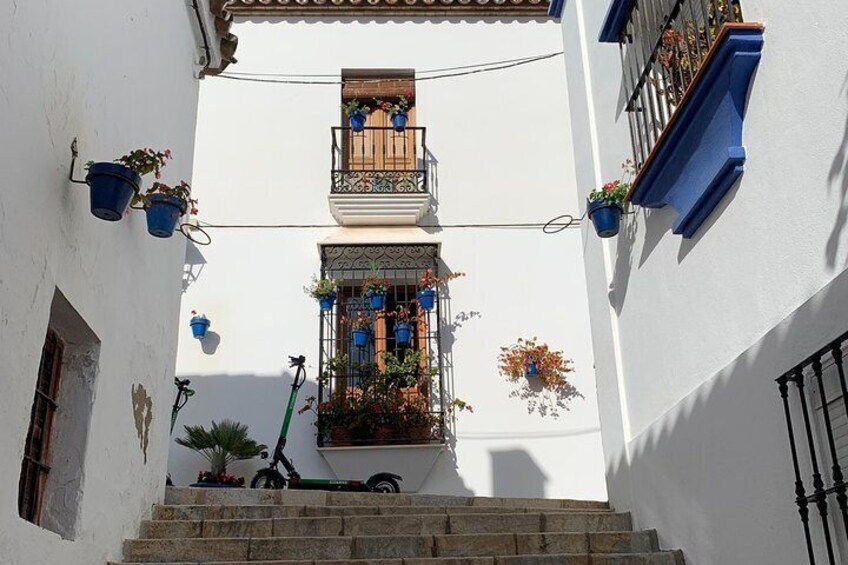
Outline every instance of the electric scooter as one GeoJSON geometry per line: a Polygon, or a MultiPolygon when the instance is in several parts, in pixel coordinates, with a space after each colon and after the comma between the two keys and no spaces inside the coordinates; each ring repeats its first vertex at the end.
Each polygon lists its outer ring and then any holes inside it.
{"type": "MultiPolygon", "coordinates": [[[[190,383],[189,379],[181,380],[175,377],[174,381],[177,388],[177,394],[172,409],[170,428],[171,436],[173,432],[179,411],[185,406],[191,396],[195,395],[195,391],[189,387],[190,383]]],[[[169,473],[166,478],[166,486],[174,486],[169,473]]]]}
{"type": "MultiPolygon", "coordinates": [[[[251,488],[274,489],[287,489],[396,493],[400,492],[398,481],[403,480],[400,476],[390,473],[377,473],[365,481],[357,480],[314,479],[302,478],[283,451],[287,441],[287,436],[299,390],[306,380],[305,356],[290,357],[290,367],[297,367],[290,394],[282,427],[269,467],[258,471],[250,483],[251,488]],[[277,467],[281,463],[289,476],[284,477],[277,467]]],[[[269,454],[263,451],[262,458],[267,459],[269,454]]]]}

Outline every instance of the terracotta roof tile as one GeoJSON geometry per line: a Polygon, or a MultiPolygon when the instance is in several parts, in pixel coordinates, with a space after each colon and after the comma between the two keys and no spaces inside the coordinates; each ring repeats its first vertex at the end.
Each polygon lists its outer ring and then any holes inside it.
{"type": "Polygon", "coordinates": [[[227,7],[233,14],[241,16],[259,15],[334,16],[355,16],[359,15],[376,16],[424,16],[435,17],[466,16],[491,17],[506,16],[547,17],[548,0],[231,0],[227,7]]]}

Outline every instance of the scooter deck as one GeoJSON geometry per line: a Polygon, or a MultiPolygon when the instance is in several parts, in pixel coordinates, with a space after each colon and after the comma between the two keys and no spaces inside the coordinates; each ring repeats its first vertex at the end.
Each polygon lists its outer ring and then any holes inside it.
{"type": "Polygon", "coordinates": [[[287,489],[298,490],[318,490],[337,491],[368,492],[371,490],[365,482],[353,480],[323,479],[289,479],[287,489]]]}

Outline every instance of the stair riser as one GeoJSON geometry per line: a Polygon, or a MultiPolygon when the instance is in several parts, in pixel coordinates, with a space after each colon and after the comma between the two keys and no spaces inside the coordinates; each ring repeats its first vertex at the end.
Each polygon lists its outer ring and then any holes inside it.
{"type": "Polygon", "coordinates": [[[461,497],[415,494],[337,493],[317,491],[238,489],[209,489],[182,487],[169,487],[166,492],[166,504],[191,505],[202,504],[251,505],[271,504],[329,506],[443,506],[514,507],[524,508],[528,507],[544,509],[609,509],[608,504],[604,502],[533,498],[461,497]]]}
{"type": "Polygon", "coordinates": [[[542,534],[487,534],[420,536],[387,536],[224,539],[219,538],[199,539],[148,539],[125,542],[125,556],[129,562],[195,562],[204,561],[271,560],[283,557],[294,560],[311,559],[373,559],[407,557],[485,557],[489,556],[602,553],[637,553],[658,551],[655,532],[639,532],[575,534],[564,533],[542,534]]]}
{"type": "Polygon", "coordinates": [[[518,507],[462,507],[401,506],[395,507],[355,506],[343,507],[260,505],[251,506],[213,505],[174,505],[164,506],[154,506],[153,520],[184,520],[263,519],[303,517],[361,516],[434,515],[539,513],[552,514],[574,514],[578,515],[589,514],[601,516],[613,513],[608,510],[598,510],[594,509],[584,510],[522,508],[518,507]]]}
{"type": "MultiPolygon", "coordinates": [[[[682,558],[668,552],[664,553],[607,556],[603,555],[547,555],[458,558],[420,558],[361,560],[329,560],[315,561],[309,560],[235,561],[217,562],[216,565],[684,565],[682,558]]],[[[147,565],[185,565],[185,562],[177,563],[172,562],[166,563],[158,562],[147,565]]],[[[108,565],[122,565],[116,562],[108,565]]],[[[205,565],[192,563],[191,565],[205,565]]]]}
{"type": "Polygon", "coordinates": [[[193,521],[171,520],[144,522],[141,538],[154,539],[181,538],[301,537],[320,536],[419,535],[505,533],[540,533],[549,532],[568,533],[629,531],[631,527],[629,514],[607,514],[599,515],[590,513],[570,515],[559,514],[449,515],[347,516],[343,517],[297,518],[238,520],[217,520],[193,521]]]}

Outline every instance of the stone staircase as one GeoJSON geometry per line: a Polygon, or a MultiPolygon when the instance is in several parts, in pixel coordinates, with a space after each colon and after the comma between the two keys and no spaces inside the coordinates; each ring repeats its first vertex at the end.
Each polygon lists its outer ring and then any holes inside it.
{"type": "Polygon", "coordinates": [[[168,488],[165,505],[154,506],[153,519],[142,524],[141,539],[125,541],[123,563],[246,565],[584,565],[684,565],[680,552],[660,552],[655,531],[632,532],[630,514],[613,512],[606,503],[569,500],[463,497],[407,494],[331,493],[312,491],[279,491],[236,489],[168,488]]]}

